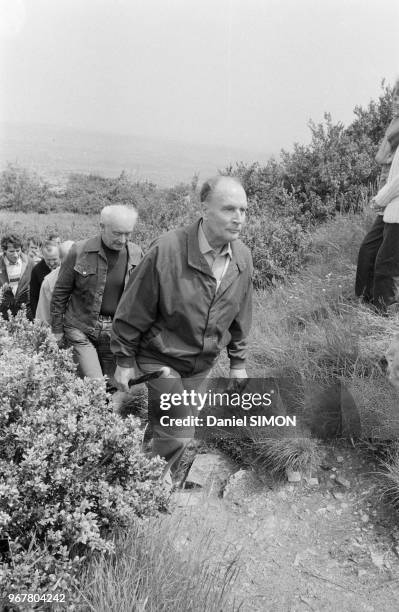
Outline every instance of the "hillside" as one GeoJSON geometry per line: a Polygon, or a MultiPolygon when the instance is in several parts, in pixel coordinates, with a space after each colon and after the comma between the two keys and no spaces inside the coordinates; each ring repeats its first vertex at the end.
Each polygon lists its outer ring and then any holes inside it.
{"type": "Polygon", "coordinates": [[[2,123],[0,127],[0,169],[4,168],[6,162],[15,162],[38,173],[52,183],[65,183],[70,173],[97,174],[107,177],[117,177],[123,169],[134,181],[151,181],[162,187],[168,187],[181,182],[190,182],[194,174],[199,174],[202,180],[213,174],[234,160],[240,160],[248,163],[256,160],[267,161],[271,151],[259,151],[253,152],[209,144],[205,145],[168,140],[146,138],[141,136],[94,132],[62,127],[43,125],[2,123]]]}

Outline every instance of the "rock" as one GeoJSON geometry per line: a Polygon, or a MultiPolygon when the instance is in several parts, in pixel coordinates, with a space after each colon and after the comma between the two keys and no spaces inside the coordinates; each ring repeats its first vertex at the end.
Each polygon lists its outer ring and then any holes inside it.
{"type": "Polygon", "coordinates": [[[308,484],[311,486],[317,486],[319,485],[319,481],[317,477],[312,477],[308,479],[308,484]]]}
{"type": "Polygon", "coordinates": [[[293,564],[296,567],[298,567],[300,563],[301,559],[300,555],[298,552],[295,556],[295,558],[293,564]]]}
{"type": "Polygon", "coordinates": [[[301,473],[288,468],[286,470],[286,475],[289,483],[297,482],[300,482],[302,478],[301,473]]]}
{"type": "Polygon", "coordinates": [[[344,499],[344,494],[338,491],[332,491],[332,495],[333,495],[335,499],[340,500],[344,499]]]}
{"type": "Polygon", "coordinates": [[[344,487],[349,489],[351,485],[350,486],[350,482],[343,477],[339,475],[337,475],[335,480],[336,480],[337,483],[344,487]]]}
{"type": "Polygon", "coordinates": [[[233,463],[226,457],[217,453],[207,453],[205,454],[197,454],[187,476],[185,483],[185,487],[199,487],[220,491],[223,485],[229,477],[236,469],[233,463]]]}
{"type": "Polygon", "coordinates": [[[336,461],[339,463],[343,463],[344,461],[344,457],[339,455],[339,456],[336,457],[336,461]]]}
{"type": "Polygon", "coordinates": [[[367,571],[364,569],[359,568],[357,571],[358,578],[359,577],[361,577],[367,575],[367,571]]]}
{"type": "Polygon", "coordinates": [[[177,491],[172,494],[171,499],[172,503],[181,508],[186,507],[190,507],[195,506],[203,502],[203,496],[202,492],[184,491],[177,491]]]}
{"type": "Polygon", "coordinates": [[[381,570],[384,566],[384,555],[381,553],[374,551],[370,551],[371,559],[372,563],[381,570]]]}
{"type": "Polygon", "coordinates": [[[363,523],[367,523],[369,520],[369,516],[367,514],[363,513],[361,515],[361,520],[363,523]]]}
{"type": "Polygon", "coordinates": [[[228,479],[228,481],[223,492],[223,498],[239,505],[243,505],[248,497],[259,491],[261,484],[252,471],[240,469],[228,479]]]}

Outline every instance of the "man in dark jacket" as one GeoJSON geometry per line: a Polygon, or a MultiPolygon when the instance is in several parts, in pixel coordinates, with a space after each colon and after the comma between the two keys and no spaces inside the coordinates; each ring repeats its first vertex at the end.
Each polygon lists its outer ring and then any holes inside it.
{"type": "Polygon", "coordinates": [[[2,290],[2,295],[0,301],[0,313],[3,318],[8,319],[8,312],[14,315],[20,310],[23,304],[26,304],[28,318],[32,318],[30,309],[29,296],[29,286],[32,269],[34,265],[33,261],[22,252],[22,242],[20,238],[13,234],[3,236],[1,242],[1,246],[3,253],[0,257],[0,287],[2,290]]]}
{"type": "Polygon", "coordinates": [[[82,377],[99,378],[106,374],[111,379],[115,369],[115,362],[109,346],[112,321],[118,304],[129,276],[143,256],[141,248],[129,241],[137,220],[137,213],[134,208],[121,205],[111,205],[102,209],[100,220],[100,234],[87,240],[83,240],[74,244],[63,262],[54,289],[50,307],[52,332],[60,342],[64,335],[67,342],[73,346],[75,359],[79,367],[79,372],[82,377]]]}
{"type": "Polygon", "coordinates": [[[39,298],[41,285],[44,279],[49,273],[60,265],[59,250],[58,245],[49,240],[44,243],[42,250],[42,258],[34,267],[32,271],[30,283],[30,302],[32,314],[32,317],[35,318],[37,306],[39,298]]]}
{"type": "MultiPolygon", "coordinates": [[[[190,388],[201,383],[209,373],[221,350],[226,346],[230,364],[230,378],[246,378],[245,363],[252,308],[252,260],[249,250],[238,238],[245,219],[247,204],[246,193],[236,178],[219,176],[205,182],[201,190],[201,201],[204,207],[203,217],[191,226],[171,231],[159,238],[132,275],[114,318],[111,346],[117,361],[115,380],[122,390],[126,391],[129,379],[135,377],[141,372],[147,373],[164,368],[164,376],[149,383],[149,389],[155,393],[183,393],[188,378],[190,388]]],[[[187,443],[194,436],[194,426],[181,428],[164,427],[155,419],[153,426],[153,453],[162,456],[169,462],[169,466],[176,465],[187,443]]],[[[174,411],[173,417],[185,417],[191,413],[185,406],[174,411]]]]}

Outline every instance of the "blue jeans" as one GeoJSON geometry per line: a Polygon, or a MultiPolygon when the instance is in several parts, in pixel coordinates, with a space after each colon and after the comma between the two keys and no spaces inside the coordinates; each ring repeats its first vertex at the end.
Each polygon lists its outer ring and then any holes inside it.
{"type": "Polygon", "coordinates": [[[81,377],[96,378],[102,378],[104,374],[112,381],[116,365],[113,355],[110,349],[110,337],[112,324],[112,320],[98,320],[95,327],[95,334],[89,336],[77,328],[68,326],[64,326],[64,334],[68,344],[73,347],[73,354],[75,362],[78,366],[78,372],[81,377]]]}
{"type": "MultiPolygon", "coordinates": [[[[196,408],[189,406],[177,406],[170,409],[167,413],[160,411],[158,405],[152,406],[149,400],[149,420],[153,435],[152,444],[152,455],[161,455],[168,463],[168,468],[176,467],[188,443],[195,437],[195,426],[162,426],[159,422],[160,413],[167,414],[172,418],[183,418],[190,415],[198,416],[196,408]]],[[[206,380],[210,373],[209,369],[187,378],[182,378],[176,370],[170,368],[170,375],[146,382],[150,396],[157,397],[162,393],[180,394],[185,390],[193,389],[198,392],[203,392],[206,385],[206,380]]],[[[143,363],[138,357],[137,365],[142,373],[148,373],[156,371],[165,365],[159,362],[143,363]]]]}

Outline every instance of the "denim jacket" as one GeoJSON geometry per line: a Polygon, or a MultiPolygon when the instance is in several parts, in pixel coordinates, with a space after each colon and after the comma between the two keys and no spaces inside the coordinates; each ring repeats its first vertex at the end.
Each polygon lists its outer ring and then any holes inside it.
{"type": "MultiPolygon", "coordinates": [[[[101,236],[99,235],[92,238],[75,243],[62,264],[54,290],[50,307],[52,329],[54,333],[62,333],[64,329],[64,324],[77,328],[89,335],[93,334],[100,312],[107,273],[107,259],[102,247],[101,236]]],[[[125,286],[132,271],[142,259],[143,253],[140,247],[134,243],[128,242],[128,261],[125,279],[125,286]]]]}

